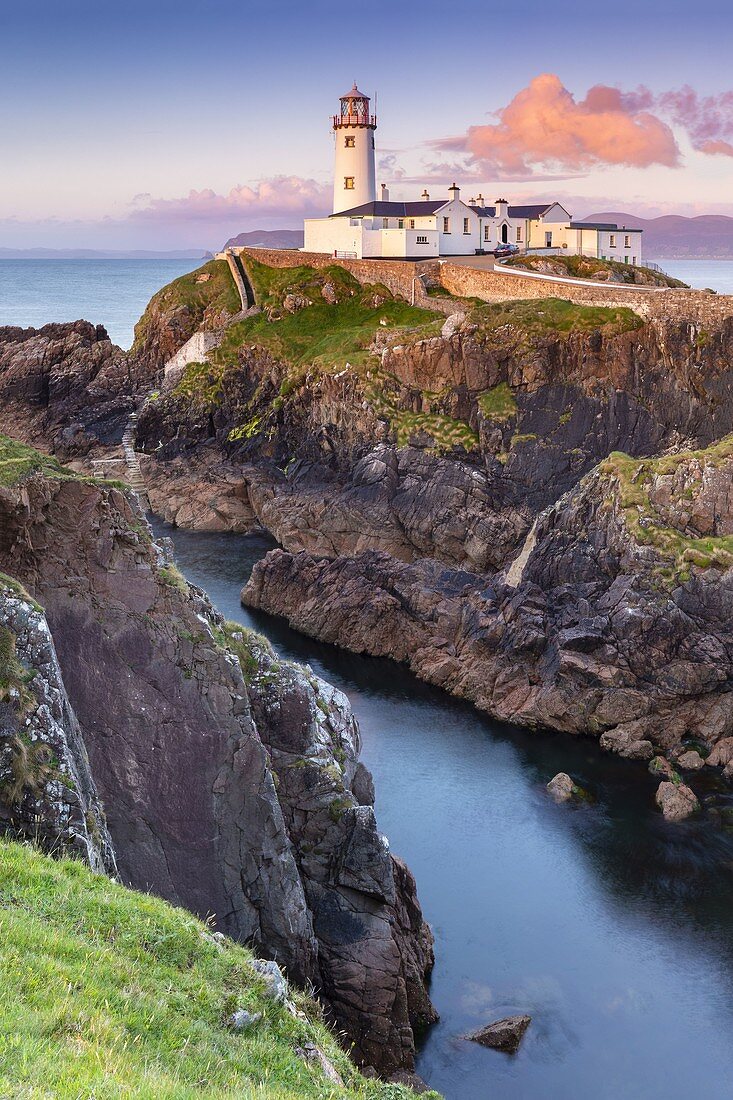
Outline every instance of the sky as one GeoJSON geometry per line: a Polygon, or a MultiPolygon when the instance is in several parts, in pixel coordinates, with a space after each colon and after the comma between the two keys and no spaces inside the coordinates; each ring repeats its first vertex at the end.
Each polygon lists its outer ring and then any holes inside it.
{"type": "Polygon", "coordinates": [[[607,3],[523,0],[502,4],[426,0],[363,4],[230,0],[96,0],[0,0],[0,247],[217,248],[233,233],[256,228],[300,228],[303,217],[329,213],[333,149],[329,118],[354,79],[376,102],[378,177],[396,198],[441,193],[455,178],[466,198],[476,193],[518,201],[558,199],[577,217],[618,210],[649,218],[663,214],[733,213],[733,76],[730,63],[733,10],[723,2],[642,0],[607,3]]]}

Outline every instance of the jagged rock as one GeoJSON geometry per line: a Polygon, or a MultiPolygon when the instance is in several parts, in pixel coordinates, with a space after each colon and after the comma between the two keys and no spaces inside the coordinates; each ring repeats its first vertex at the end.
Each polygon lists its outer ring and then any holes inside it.
{"type": "Polygon", "coordinates": [[[389,1076],[388,1083],[401,1085],[410,1089],[415,1093],[420,1095],[430,1091],[428,1084],[416,1073],[405,1071],[399,1071],[389,1076]]]}
{"type": "MultiPolygon", "coordinates": [[[[78,740],[89,754],[90,770],[106,809],[121,878],[214,920],[217,929],[277,960],[260,965],[276,999],[287,1000],[280,964],[295,982],[311,982],[320,990],[330,1015],[383,1074],[414,1066],[414,1028],[436,1017],[425,988],[433,957],[432,938],[422,918],[412,878],[379,838],[371,807],[361,807],[350,789],[357,772],[358,732],[348,701],[341,693],[296,666],[279,664],[259,639],[269,674],[249,683],[250,662],[236,659],[247,632],[225,633],[223,621],[200,591],[188,585],[155,546],[136,501],[114,485],[70,477],[33,473],[0,490],[0,570],[10,569],[45,607],[70,704],[79,722],[78,740]],[[305,775],[320,777],[320,787],[312,789],[305,775]],[[285,768],[285,761],[305,761],[306,767],[285,768]]],[[[81,786],[67,793],[64,814],[75,820],[93,807],[81,786]]],[[[369,783],[360,772],[362,796],[369,783]]]]}
{"type": "Polygon", "coordinates": [[[0,675],[5,682],[0,689],[0,830],[11,835],[30,838],[52,852],[64,851],[84,860],[96,871],[116,874],[115,854],[103,811],[90,770],[88,757],[77,719],[66,690],[51,633],[43,610],[12,580],[0,577],[0,675]]]}
{"type": "Polygon", "coordinates": [[[302,294],[296,293],[287,293],[283,299],[283,307],[286,312],[294,314],[312,305],[311,300],[302,294]]]}
{"type": "Polygon", "coordinates": [[[227,1023],[230,1029],[237,1032],[247,1031],[253,1027],[263,1016],[262,1012],[251,1013],[243,1009],[238,1009],[229,1016],[227,1023]]]}
{"type": "Polygon", "coordinates": [[[705,764],[712,766],[725,767],[733,761],[733,736],[723,738],[715,744],[712,750],[706,759],[705,764]]]}
{"type": "Polygon", "coordinates": [[[695,750],[690,750],[678,756],[676,762],[679,767],[685,770],[697,771],[704,767],[705,761],[701,755],[695,750]]]}
{"type": "Polygon", "coordinates": [[[571,801],[577,788],[570,776],[565,773],[557,773],[547,784],[547,790],[556,802],[561,802],[571,801]]]}
{"type": "Polygon", "coordinates": [[[663,781],[659,786],[655,798],[658,806],[667,820],[674,822],[682,821],[696,812],[700,809],[699,801],[692,790],[686,784],[663,781]]]}
{"type": "Polygon", "coordinates": [[[678,775],[670,761],[666,758],[662,756],[656,756],[649,762],[649,771],[652,775],[660,777],[665,777],[670,780],[674,780],[678,775]]]}
{"type": "Polygon", "coordinates": [[[301,1047],[296,1047],[295,1053],[305,1061],[318,1066],[327,1080],[340,1087],[344,1087],[344,1082],[341,1076],[333,1064],[316,1044],[312,1042],[307,1042],[301,1047]]]}
{"type": "Polygon", "coordinates": [[[465,1036],[465,1038],[491,1048],[514,1054],[518,1050],[525,1033],[531,1022],[531,1017],[527,1015],[516,1015],[499,1020],[465,1036]]]}
{"type": "Polygon", "coordinates": [[[654,748],[651,741],[635,737],[633,730],[626,728],[618,728],[601,735],[600,744],[602,749],[614,752],[627,759],[636,760],[649,760],[653,756],[654,748]]]}
{"type": "Polygon", "coordinates": [[[279,966],[272,960],[253,959],[251,964],[257,975],[265,981],[265,996],[277,1003],[284,1003],[287,998],[288,990],[288,984],[279,966]]]}
{"type": "Polygon", "coordinates": [[[325,282],[321,289],[321,295],[327,303],[333,305],[337,303],[338,297],[334,284],[330,282],[325,282]]]}

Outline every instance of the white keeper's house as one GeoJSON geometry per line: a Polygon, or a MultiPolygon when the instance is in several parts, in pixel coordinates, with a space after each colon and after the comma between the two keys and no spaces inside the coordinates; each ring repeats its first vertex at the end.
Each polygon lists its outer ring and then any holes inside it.
{"type": "Polygon", "coordinates": [[[489,206],[481,193],[464,201],[460,189],[454,182],[445,197],[432,198],[426,190],[414,201],[392,201],[384,184],[377,198],[375,168],[375,133],[378,118],[370,112],[370,99],[355,86],[340,99],[340,113],[333,117],[335,152],[333,212],[329,217],[305,220],[304,250],[344,258],[397,258],[414,259],[487,253],[504,244],[512,244],[521,252],[533,254],[574,254],[635,264],[642,263],[642,231],[610,224],[576,222],[559,202],[531,205],[510,205],[506,199],[497,199],[489,206]]]}

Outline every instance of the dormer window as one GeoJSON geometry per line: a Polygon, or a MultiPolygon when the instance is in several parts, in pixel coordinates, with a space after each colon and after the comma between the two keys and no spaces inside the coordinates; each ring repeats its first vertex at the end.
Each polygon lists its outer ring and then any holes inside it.
{"type": "Polygon", "coordinates": [[[344,177],[344,189],[349,190],[353,190],[355,186],[355,177],[351,176],[344,177]]]}

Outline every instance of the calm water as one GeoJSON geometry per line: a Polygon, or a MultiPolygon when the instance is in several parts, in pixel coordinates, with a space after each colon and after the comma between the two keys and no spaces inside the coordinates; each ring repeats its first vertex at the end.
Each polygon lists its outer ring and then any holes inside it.
{"type": "Polygon", "coordinates": [[[661,259],[657,262],[668,274],[680,279],[692,287],[698,289],[710,288],[721,294],[733,294],[733,260],[701,260],[661,259]]]}
{"type": "Polygon", "coordinates": [[[702,822],[668,826],[653,809],[654,784],[642,767],[600,754],[594,743],[560,735],[530,735],[501,726],[419,682],[399,665],[385,660],[356,657],[296,634],[282,620],[241,609],[238,594],[254,563],[272,544],[268,539],[174,531],[158,523],[158,532],[172,535],[179,565],[190,580],[204,587],[225,615],[265,633],[282,656],[305,662],[348,694],[362,727],[364,759],[376,778],[378,822],[416,874],[423,908],[436,933],[437,962],[431,992],[443,1019],[431,1032],[421,1052],[418,1070],[450,1100],[689,1100],[690,1095],[719,1100],[733,1096],[733,836],[702,822]],[[460,1034],[504,1014],[529,1011],[534,1020],[519,1054],[513,1058],[460,1040],[460,1034]],[[543,784],[559,770],[567,770],[597,797],[591,807],[556,807],[547,797],[543,784]]]}
{"type": "Polygon", "coordinates": [[[199,266],[202,260],[7,260],[0,260],[0,326],[40,327],[50,322],[66,322],[81,319],[105,326],[113,342],[126,349],[132,345],[134,326],[154,293],[175,278],[199,266]]]}

